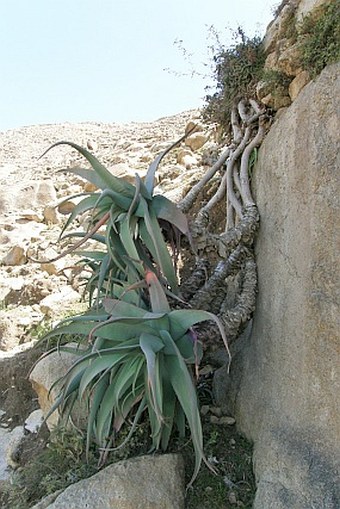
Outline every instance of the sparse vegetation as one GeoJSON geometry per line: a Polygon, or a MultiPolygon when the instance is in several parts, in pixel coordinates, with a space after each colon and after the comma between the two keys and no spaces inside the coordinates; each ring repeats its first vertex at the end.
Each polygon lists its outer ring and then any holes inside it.
{"type": "Polygon", "coordinates": [[[35,454],[19,469],[14,473],[11,485],[3,492],[4,506],[13,509],[26,509],[42,498],[60,489],[64,489],[69,485],[93,474],[97,471],[95,452],[92,448],[87,460],[85,459],[84,436],[74,428],[56,427],[50,434],[48,445],[39,451],[35,446],[35,454]]]}
{"type": "Polygon", "coordinates": [[[305,70],[309,71],[311,77],[317,76],[326,65],[336,62],[340,59],[340,0],[335,0],[321,6],[316,10],[305,17],[299,29],[299,40],[301,44],[301,56],[302,64],[305,70]]]}
{"type": "Polygon", "coordinates": [[[221,43],[213,57],[214,65],[214,74],[216,86],[216,93],[206,96],[205,116],[211,120],[225,125],[229,123],[232,106],[242,98],[249,98],[255,96],[255,87],[260,78],[265,59],[261,38],[257,36],[251,38],[247,37],[242,28],[238,27],[237,31],[233,33],[234,43],[231,47],[225,47],[221,43]]]}

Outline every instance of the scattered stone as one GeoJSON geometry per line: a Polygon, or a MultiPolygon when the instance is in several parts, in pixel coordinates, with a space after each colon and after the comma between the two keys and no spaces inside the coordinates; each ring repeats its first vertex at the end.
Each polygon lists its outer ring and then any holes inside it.
{"type": "Polygon", "coordinates": [[[204,127],[199,122],[192,120],[190,120],[187,124],[185,128],[185,134],[186,134],[191,131],[193,135],[193,133],[199,131],[204,131],[204,127]]]}
{"type": "Polygon", "coordinates": [[[40,301],[40,308],[41,312],[48,316],[52,316],[53,314],[57,314],[61,307],[64,310],[72,308],[72,306],[80,301],[81,297],[79,293],[69,286],[64,286],[59,291],[49,295],[40,301]]]}
{"type": "Polygon", "coordinates": [[[193,166],[197,165],[197,160],[192,153],[191,150],[185,149],[180,149],[177,155],[177,162],[181,165],[188,169],[189,169],[193,166]]]}
{"type": "Polygon", "coordinates": [[[260,101],[271,93],[272,89],[273,88],[271,83],[267,81],[262,80],[257,83],[256,89],[256,93],[257,97],[260,101]]]}
{"type": "Polygon", "coordinates": [[[65,215],[69,215],[74,209],[76,205],[75,204],[73,201],[69,200],[70,201],[64,201],[57,206],[57,209],[60,214],[65,215]]]}
{"type": "Polygon", "coordinates": [[[25,210],[21,212],[20,211],[20,216],[16,221],[16,222],[21,223],[31,221],[38,222],[36,223],[42,222],[42,219],[35,211],[31,210],[25,210]]]}
{"type": "Polygon", "coordinates": [[[185,145],[191,148],[191,150],[196,151],[200,149],[208,140],[208,137],[204,134],[200,132],[196,132],[189,136],[185,141],[185,145]]]}
{"type": "Polygon", "coordinates": [[[95,140],[89,139],[86,144],[88,149],[88,150],[92,151],[96,151],[98,149],[98,145],[95,140]]]}
{"type": "Polygon", "coordinates": [[[280,71],[289,76],[293,76],[294,77],[302,71],[301,65],[300,54],[300,46],[297,44],[291,45],[286,49],[282,51],[277,61],[277,67],[280,71]]]}
{"type": "Polygon", "coordinates": [[[94,192],[99,188],[96,185],[90,182],[85,182],[84,187],[84,191],[87,192],[94,192]]]}
{"type": "Polygon", "coordinates": [[[229,492],[228,496],[228,500],[230,504],[235,505],[237,504],[237,499],[236,494],[232,491],[230,492],[229,492]]]}
{"type": "Polygon", "coordinates": [[[20,246],[16,245],[17,246],[13,246],[8,252],[7,255],[3,258],[1,263],[4,265],[11,266],[24,265],[27,261],[27,259],[25,254],[25,250],[20,246]]]}
{"type": "Polygon", "coordinates": [[[47,224],[59,224],[60,222],[60,216],[58,212],[56,207],[51,205],[46,205],[44,208],[43,212],[44,222],[47,224]]]}
{"type": "Polygon", "coordinates": [[[10,437],[10,433],[5,428],[4,430],[2,425],[0,428],[0,483],[9,479],[10,473],[8,470],[8,465],[6,459],[6,453],[10,437]]]}
{"type": "Polygon", "coordinates": [[[56,191],[55,189],[53,180],[47,179],[42,181],[38,182],[37,186],[36,197],[37,205],[46,205],[46,204],[55,202],[57,199],[56,191]]]}
{"type": "Polygon", "coordinates": [[[8,435],[8,441],[6,449],[6,459],[7,465],[14,469],[18,468],[19,451],[20,445],[24,437],[24,430],[23,426],[16,426],[8,435]]]}
{"type": "Polygon", "coordinates": [[[289,96],[284,94],[282,96],[278,93],[271,93],[261,99],[262,103],[269,107],[270,107],[277,111],[281,108],[289,106],[291,104],[291,100],[289,96]]]}
{"type": "Polygon", "coordinates": [[[218,417],[221,417],[222,415],[222,409],[219,407],[214,406],[210,406],[209,409],[211,413],[218,417]]]}
{"type": "Polygon", "coordinates": [[[210,422],[213,424],[224,425],[234,425],[236,421],[233,417],[227,416],[217,417],[216,415],[212,415],[210,418],[210,422]]]}
{"type": "Polygon", "coordinates": [[[209,405],[202,405],[200,409],[200,412],[202,416],[204,416],[208,414],[210,410],[210,409],[209,405]]]}
{"type": "Polygon", "coordinates": [[[30,414],[25,421],[24,426],[24,430],[29,432],[32,433],[37,433],[39,430],[43,422],[44,418],[44,417],[43,413],[41,409],[37,409],[30,414]]]}

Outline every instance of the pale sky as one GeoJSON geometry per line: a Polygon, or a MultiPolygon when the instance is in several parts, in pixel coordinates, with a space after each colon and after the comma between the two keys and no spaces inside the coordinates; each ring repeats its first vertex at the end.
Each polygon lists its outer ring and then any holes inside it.
{"type": "Polygon", "coordinates": [[[279,2],[268,0],[14,0],[0,0],[1,13],[0,18],[0,130],[35,124],[90,121],[107,122],[147,121],[201,106],[205,93],[204,88],[211,83],[207,77],[191,76],[191,66],[174,42],[182,39],[185,50],[192,54],[191,61],[196,71],[203,73],[208,70],[202,63],[208,63],[208,46],[214,42],[208,39],[208,27],[213,25],[225,43],[230,39],[228,27],[235,29],[240,24],[250,37],[257,32],[262,36],[267,25],[273,18],[273,9],[279,2]]]}

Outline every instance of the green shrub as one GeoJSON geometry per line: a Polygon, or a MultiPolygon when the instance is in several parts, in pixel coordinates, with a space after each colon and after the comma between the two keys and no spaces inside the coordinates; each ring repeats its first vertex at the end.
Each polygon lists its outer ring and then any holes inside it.
{"type": "Polygon", "coordinates": [[[257,83],[260,79],[265,59],[262,42],[259,37],[248,38],[240,26],[234,34],[234,44],[228,48],[221,46],[213,58],[215,70],[214,75],[216,83],[216,92],[212,95],[207,95],[206,99],[205,116],[214,121],[221,123],[225,125],[229,123],[230,111],[235,101],[241,98],[251,97],[255,95],[255,88],[257,83]]]}
{"type": "Polygon", "coordinates": [[[299,39],[301,42],[301,55],[303,68],[308,71],[312,77],[318,75],[326,65],[336,62],[340,60],[340,1],[336,0],[320,7],[317,12],[313,12],[305,17],[299,29],[299,39]]]}

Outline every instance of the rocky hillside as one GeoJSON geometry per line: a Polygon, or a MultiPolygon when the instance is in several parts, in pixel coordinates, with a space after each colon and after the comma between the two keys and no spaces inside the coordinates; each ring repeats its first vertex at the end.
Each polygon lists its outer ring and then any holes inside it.
{"type": "MultiPolygon", "coordinates": [[[[261,220],[255,248],[259,282],[256,311],[252,322],[231,346],[233,358],[230,371],[224,356],[213,376],[212,385],[216,404],[254,444],[254,467],[257,483],[254,509],[337,509],[340,505],[338,484],[340,425],[337,409],[339,389],[339,202],[339,62],[334,63],[315,75],[301,66],[301,44],[307,33],[301,31],[301,23],[307,15],[313,22],[323,16],[321,6],[337,4],[339,0],[284,0],[278,9],[276,18],[268,28],[264,42],[266,55],[265,78],[257,85],[258,110],[254,117],[266,117],[254,174],[246,162],[244,174],[249,180],[261,220]]],[[[82,275],[73,255],[48,263],[63,247],[57,242],[62,226],[78,199],[66,197],[94,190],[77,176],[64,173],[64,169],[83,166],[84,161],[71,147],[59,146],[39,158],[51,144],[65,139],[86,147],[116,175],[133,181],[136,171],[143,177],[150,162],[165,148],[184,134],[193,119],[199,128],[165,158],[157,176],[157,191],[178,202],[216,161],[222,150],[216,142],[215,127],[202,124],[198,111],[190,111],[151,123],[111,124],[94,123],[33,126],[0,133],[0,359],[30,348],[36,329],[81,308],[82,275]]],[[[18,379],[15,362],[6,372],[6,386],[1,385],[0,420],[11,428],[13,423],[6,419],[6,411],[12,404],[20,424],[31,402],[19,401],[22,379],[18,379]]],[[[230,163],[238,146],[235,142],[222,164],[215,191],[232,168],[234,181],[228,180],[226,195],[236,182],[238,194],[242,195],[241,181],[230,163]]],[[[237,304],[241,304],[233,281],[224,277],[221,286],[237,304]]],[[[235,133],[249,124],[240,100],[238,120],[231,125],[235,133]]],[[[1,451],[2,435],[9,434],[0,427],[0,458],[6,454],[1,451]]],[[[70,507],[66,492],[66,502],[48,507],[70,507]]],[[[7,453],[7,462],[15,464],[15,455],[7,453]]],[[[211,248],[208,255],[215,258],[217,249],[211,248]]],[[[4,473],[6,462],[0,463],[0,472],[4,473]]],[[[234,499],[227,508],[240,504],[234,499]]],[[[79,227],[87,226],[84,216],[79,227]]]]}
{"type": "MultiPolygon", "coordinates": [[[[32,259],[46,260],[54,257],[61,249],[58,239],[62,226],[77,200],[64,202],[66,197],[93,190],[81,178],[65,173],[64,169],[83,165],[87,162],[72,147],[58,146],[40,158],[51,145],[62,140],[70,141],[89,148],[112,173],[132,181],[136,172],[143,177],[149,164],[159,153],[184,134],[188,121],[198,117],[198,111],[190,111],[149,123],[109,124],[93,123],[29,126],[0,133],[0,291],[0,355],[6,355],[14,348],[31,340],[30,331],[37,325],[76,309],[81,299],[77,268],[66,268],[74,266],[75,258],[67,257],[53,264],[49,263],[42,264],[34,263],[32,259]]],[[[156,191],[168,195],[174,200],[179,199],[212,161],[218,150],[214,138],[213,130],[205,127],[204,132],[191,135],[182,146],[171,152],[162,164],[159,172],[156,191]]]]}

